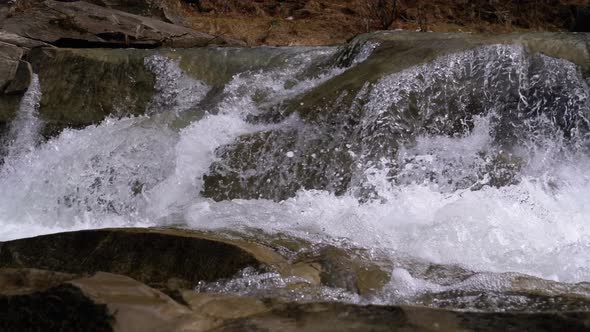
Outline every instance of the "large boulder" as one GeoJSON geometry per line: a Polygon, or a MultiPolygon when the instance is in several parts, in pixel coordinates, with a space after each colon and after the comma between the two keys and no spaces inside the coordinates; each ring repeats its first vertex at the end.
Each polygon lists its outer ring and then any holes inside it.
{"type": "MultiPolygon", "coordinates": [[[[566,138],[589,130],[585,115],[567,110],[564,98],[586,113],[585,97],[570,96],[569,92],[587,86],[584,76],[590,74],[590,40],[587,34],[559,33],[528,33],[499,35],[452,33],[379,32],[360,36],[341,50],[333,61],[345,67],[354,64],[360,49],[374,49],[366,59],[338,75],[286,101],[274,112],[279,120],[296,112],[306,125],[275,128],[262,132],[245,134],[230,144],[218,148],[209,173],[203,176],[204,184],[202,194],[215,200],[264,198],[279,201],[292,197],[302,188],[324,190],[340,195],[352,191],[359,199],[381,199],[365,177],[376,170],[389,169],[387,175],[393,183],[406,181],[395,165],[400,148],[411,146],[418,135],[461,135],[470,130],[476,117],[487,114],[492,109],[501,110],[492,134],[495,148],[510,152],[521,143],[526,131],[524,121],[538,113],[529,111],[515,112],[533,105],[554,120],[566,138]],[[518,80],[513,79],[522,68],[522,84],[528,80],[536,82],[523,91],[518,80]]],[[[499,187],[517,183],[523,160],[500,154],[488,154],[480,171],[457,181],[447,181],[450,189],[466,189],[489,175],[488,185],[499,187]]]]}
{"type": "Polygon", "coordinates": [[[161,46],[180,48],[197,47],[212,45],[240,45],[239,42],[221,37],[213,36],[180,26],[164,22],[154,18],[144,17],[113,9],[103,7],[81,1],[75,2],[61,2],[49,0],[37,4],[28,9],[16,12],[13,16],[6,19],[0,28],[11,33],[59,46],[74,47],[122,47],[153,48],[161,46]]]}
{"type": "Polygon", "coordinates": [[[154,93],[155,75],[145,67],[144,62],[145,50],[74,49],[56,49],[38,48],[31,51],[29,58],[32,63],[34,71],[38,74],[42,96],[39,111],[40,116],[45,121],[44,135],[49,136],[59,132],[63,127],[71,127],[78,128],[97,123],[109,115],[113,116],[136,115],[143,114],[154,93]],[[62,73],[68,73],[66,78],[62,73]]]}
{"type": "Polygon", "coordinates": [[[43,236],[0,243],[0,267],[9,268],[36,268],[76,274],[91,274],[101,271],[124,274],[144,282],[164,288],[171,282],[189,288],[193,287],[200,281],[213,281],[218,279],[231,277],[246,267],[259,267],[264,263],[252,254],[235,245],[209,239],[189,233],[127,229],[129,230],[100,230],[65,233],[43,236]]]}
{"type": "Polygon", "coordinates": [[[20,60],[16,72],[13,79],[7,87],[4,92],[7,94],[20,94],[25,92],[28,88],[31,82],[33,75],[32,67],[30,63],[26,61],[20,60]]]}

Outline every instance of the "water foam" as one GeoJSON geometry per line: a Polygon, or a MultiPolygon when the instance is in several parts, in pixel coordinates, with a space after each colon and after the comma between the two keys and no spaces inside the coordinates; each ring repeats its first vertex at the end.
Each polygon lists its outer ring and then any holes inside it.
{"type": "MultiPolygon", "coordinates": [[[[490,161],[479,153],[492,145],[495,122],[494,113],[474,117],[473,128],[460,135],[448,136],[435,131],[419,133],[411,144],[404,145],[392,161],[402,170],[393,181],[390,170],[383,167],[365,168],[365,180],[377,190],[381,199],[361,202],[351,193],[341,196],[326,191],[300,190],[296,196],[280,202],[265,200],[238,200],[215,202],[201,197],[202,177],[216,157],[215,149],[234,141],[236,137],[284,124],[259,125],[246,122],[247,115],[258,112],[264,103],[276,103],[315,86],[344,70],[337,69],[291,83],[287,82],[296,74],[302,75],[314,61],[312,56],[294,67],[289,65],[272,73],[254,72],[238,74],[225,88],[223,100],[217,105],[218,109],[178,131],[145,117],[110,120],[81,130],[68,130],[29,153],[12,159],[10,172],[5,168],[0,178],[0,187],[12,194],[0,196],[0,215],[3,231],[0,240],[4,240],[69,229],[166,224],[180,222],[199,229],[260,229],[268,233],[285,233],[319,242],[342,237],[360,247],[381,249],[393,255],[407,255],[435,263],[458,264],[473,270],[499,272],[514,271],[566,282],[590,281],[590,259],[586,253],[590,240],[589,161],[586,153],[573,151],[564,162],[562,151],[572,149],[549,137],[522,152],[514,151],[528,161],[519,170],[518,181],[502,186],[490,186],[477,170],[490,161]],[[463,176],[476,178],[467,185],[447,186],[445,181],[463,176]],[[249,94],[252,86],[263,92],[262,102],[249,94]],[[544,147],[556,147],[549,155],[544,147]],[[457,175],[452,170],[470,173],[457,175]]],[[[413,280],[404,270],[393,270],[392,283],[406,285],[405,295],[419,288],[437,290],[440,285],[413,280]]],[[[384,99],[374,98],[365,125],[390,108],[393,93],[377,89],[384,99]]],[[[182,99],[182,111],[195,107],[199,99],[182,99]]],[[[387,82],[398,85],[399,81],[389,78],[380,83],[384,89],[387,82]]],[[[418,75],[419,67],[400,75],[418,75]]],[[[406,88],[423,88],[410,81],[406,88]]],[[[581,103],[588,90],[579,90],[581,103]]],[[[200,97],[208,88],[199,85],[200,97]]],[[[451,56],[451,62],[460,67],[460,62],[451,56]]],[[[444,63],[440,62],[434,66],[440,69],[444,63]]],[[[501,53],[503,59],[511,54],[501,53]]]]}

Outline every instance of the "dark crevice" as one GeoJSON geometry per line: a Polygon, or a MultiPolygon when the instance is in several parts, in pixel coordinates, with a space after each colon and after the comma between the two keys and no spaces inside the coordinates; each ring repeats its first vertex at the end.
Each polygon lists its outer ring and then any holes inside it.
{"type": "Polygon", "coordinates": [[[22,295],[8,296],[0,295],[0,331],[88,331],[105,332],[112,331],[113,316],[109,313],[106,305],[95,303],[78,288],[72,285],[65,284],[43,291],[22,295]]]}

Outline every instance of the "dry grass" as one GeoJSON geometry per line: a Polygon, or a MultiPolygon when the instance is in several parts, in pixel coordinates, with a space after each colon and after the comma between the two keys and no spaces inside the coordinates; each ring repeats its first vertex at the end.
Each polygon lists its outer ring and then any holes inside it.
{"type": "Polygon", "coordinates": [[[288,1],[268,0],[247,1],[243,0],[201,0],[198,5],[192,0],[187,0],[194,3],[184,5],[185,13],[194,28],[217,35],[221,34],[246,41],[250,45],[318,45],[342,43],[360,33],[382,29],[398,29],[426,31],[456,31],[489,32],[532,31],[538,30],[549,31],[566,30],[572,14],[569,5],[590,4],[588,0],[557,1],[553,0],[422,0],[415,1],[405,0],[295,0],[288,1]]]}
{"type": "MultiPolygon", "coordinates": [[[[590,5],[590,0],[389,0],[150,0],[153,6],[165,6],[183,18],[184,24],[208,33],[244,40],[249,45],[321,45],[342,43],[361,33],[382,29],[397,29],[427,31],[468,31],[472,32],[553,31],[567,30],[572,17],[571,5],[590,5]]],[[[24,11],[40,0],[17,0],[16,10],[24,11]]],[[[133,3],[141,0],[119,0],[124,6],[133,7],[133,3]]]]}

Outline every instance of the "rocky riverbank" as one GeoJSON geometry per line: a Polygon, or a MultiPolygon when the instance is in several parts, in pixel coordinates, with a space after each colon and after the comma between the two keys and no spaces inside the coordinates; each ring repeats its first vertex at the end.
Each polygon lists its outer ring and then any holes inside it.
{"type": "MultiPolygon", "coordinates": [[[[545,282],[524,276],[504,293],[508,300],[511,293],[535,303],[546,303],[546,307],[534,312],[464,312],[403,305],[397,306],[362,305],[323,301],[312,296],[321,287],[349,287],[350,291],[361,294],[383,287],[389,274],[377,266],[353,260],[354,255],[341,249],[328,248],[295,257],[284,254],[304,251],[311,249],[306,241],[290,238],[262,244],[247,238],[176,229],[107,229],[57,234],[0,243],[0,329],[22,331],[59,328],[64,331],[208,331],[261,330],[352,331],[361,330],[387,331],[401,329],[412,331],[479,331],[522,330],[551,331],[555,329],[584,330],[590,326],[589,301],[575,295],[559,294],[559,284],[547,284],[545,294],[532,289],[528,291],[526,284],[545,282]],[[251,278],[244,286],[244,290],[260,287],[260,282],[267,282],[266,293],[233,296],[229,287],[224,293],[217,293],[211,285],[240,276],[247,269],[251,275],[266,276],[268,280],[251,278]],[[565,312],[562,305],[569,305],[565,312]]],[[[456,270],[465,277],[474,273],[456,270]]]]}

